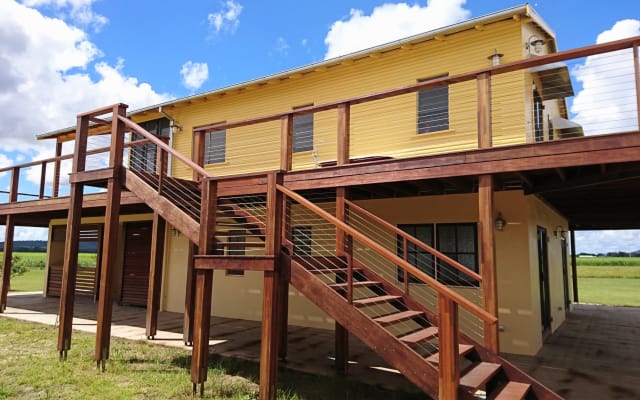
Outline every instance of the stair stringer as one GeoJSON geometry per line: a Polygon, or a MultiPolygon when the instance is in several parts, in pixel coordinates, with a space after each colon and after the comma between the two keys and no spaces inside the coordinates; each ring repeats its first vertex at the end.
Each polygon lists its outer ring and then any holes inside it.
{"type": "Polygon", "coordinates": [[[291,284],[299,291],[385,360],[419,388],[433,398],[438,398],[438,370],[427,362],[417,353],[401,342],[394,336],[355,307],[349,304],[346,299],[333,290],[298,263],[286,255],[285,257],[291,266],[291,284]]]}
{"type": "Polygon", "coordinates": [[[124,184],[126,188],[135,194],[146,204],[161,215],[164,219],[188,238],[188,239],[197,244],[199,240],[200,228],[199,223],[197,222],[168,199],[162,196],[153,188],[129,169],[125,169],[125,174],[124,184]]]}
{"type": "MultiPolygon", "coordinates": [[[[483,362],[488,362],[501,365],[503,373],[510,381],[531,384],[531,390],[535,395],[537,400],[562,400],[563,398],[555,393],[538,381],[518,368],[507,360],[492,352],[482,345],[460,331],[459,338],[460,344],[473,345],[476,353],[483,362]]],[[[394,295],[401,296],[404,302],[410,309],[415,310],[423,311],[429,321],[433,326],[437,326],[438,322],[435,316],[426,306],[407,295],[404,292],[388,282],[385,278],[373,271],[365,265],[358,261],[354,260],[354,267],[359,268],[368,279],[380,282],[385,292],[394,295]]]]}

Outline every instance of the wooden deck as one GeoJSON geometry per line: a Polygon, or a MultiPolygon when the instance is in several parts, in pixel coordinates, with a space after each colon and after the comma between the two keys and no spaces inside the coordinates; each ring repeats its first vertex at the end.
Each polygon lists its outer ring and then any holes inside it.
{"type": "MultiPolygon", "coordinates": [[[[560,329],[548,339],[543,348],[535,357],[504,355],[512,362],[567,399],[585,400],[616,399],[640,399],[640,389],[636,380],[640,373],[640,343],[634,335],[640,330],[640,308],[614,307],[578,304],[560,329]]],[[[334,375],[333,350],[333,335],[331,331],[289,326],[289,359],[283,364],[287,368],[322,375],[334,375]]],[[[260,322],[222,318],[213,318],[211,326],[211,352],[227,356],[258,361],[260,348],[260,322]]],[[[351,338],[350,375],[352,379],[401,390],[416,391],[401,375],[383,370],[386,366],[363,345],[351,338]]],[[[12,294],[4,317],[23,319],[52,324],[56,321],[58,298],[43,298],[40,294],[18,295],[12,294]]],[[[146,340],[144,327],[145,317],[144,308],[114,306],[113,335],[136,340],[146,340]]],[[[154,343],[188,349],[182,342],[182,314],[161,311],[159,319],[159,333],[154,343]]],[[[74,329],[95,332],[96,307],[90,299],[76,298],[75,317],[83,319],[74,324],[74,329]]],[[[69,356],[73,358],[73,348],[69,356]]]]}

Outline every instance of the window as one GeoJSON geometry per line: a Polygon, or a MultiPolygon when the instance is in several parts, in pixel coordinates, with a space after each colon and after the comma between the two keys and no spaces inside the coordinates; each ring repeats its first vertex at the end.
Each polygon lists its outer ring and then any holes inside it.
{"type": "MultiPolygon", "coordinates": [[[[148,144],[138,145],[132,148],[130,154],[130,166],[132,170],[150,172],[156,172],[156,145],[151,143],[148,144]]],[[[141,127],[152,134],[161,137],[168,138],[170,134],[170,121],[166,118],[161,118],[159,119],[138,123],[141,127]]],[[[132,141],[141,140],[145,138],[143,136],[134,132],[132,136],[132,141]]]]}
{"type": "MultiPolygon", "coordinates": [[[[445,85],[420,91],[417,94],[418,99],[417,116],[417,130],[418,134],[428,133],[447,130],[449,129],[449,85],[445,85]]],[[[433,78],[420,80],[420,82],[428,80],[433,78]]]]}
{"type": "Polygon", "coordinates": [[[311,255],[312,245],[311,239],[312,237],[312,230],[311,226],[300,226],[292,228],[292,239],[293,245],[294,255],[302,256],[307,255],[311,255]]]}
{"type": "MultiPolygon", "coordinates": [[[[234,256],[240,256],[245,255],[246,251],[246,247],[245,243],[246,237],[246,232],[243,230],[230,230],[229,232],[227,250],[227,255],[234,256]]],[[[244,276],[244,270],[235,270],[231,269],[226,271],[226,275],[240,276],[244,276]]]]}
{"type": "MultiPolygon", "coordinates": [[[[310,113],[311,114],[295,115],[293,119],[293,153],[313,150],[314,115],[310,113]]],[[[312,106],[312,104],[302,106],[293,108],[295,109],[312,106]]]]}
{"type": "MultiPolygon", "coordinates": [[[[475,223],[461,223],[459,224],[409,224],[397,226],[403,231],[413,236],[463,265],[473,271],[478,273],[477,248],[477,228],[475,223]]],[[[476,281],[472,281],[463,273],[445,263],[436,262],[435,257],[429,253],[409,243],[407,247],[407,261],[430,276],[445,284],[466,286],[471,285],[477,285],[476,281]]],[[[402,237],[398,236],[397,241],[397,254],[402,258],[404,253],[402,237]]],[[[404,271],[398,267],[397,274],[399,282],[404,282],[404,271]]],[[[410,275],[410,282],[415,283],[420,281],[416,278],[410,275]]]]}
{"type": "Polygon", "coordinates": [[[205,165],[210,164],[223,163],[226,159],[226,130],[219,131],[213,131],[205,133],[205,146],[204,163],[205,165]]]}

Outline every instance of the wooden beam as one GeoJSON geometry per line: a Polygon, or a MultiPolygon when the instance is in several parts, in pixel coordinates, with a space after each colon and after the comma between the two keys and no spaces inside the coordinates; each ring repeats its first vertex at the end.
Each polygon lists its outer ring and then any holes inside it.
{"type": "MultiPolygon", "coordinates": [[[[480,245],[480,265],[482,280],[482,289],[484,308],[487,312],[497,318],[498,316],[497,283],[495,252],[494,209],[493,178],[491,175],[481,175],[478,179],[479,181],[478,196],[479,233],[480,245]]],[[[497,324],[484,323],[484,340],[485,346],[495,353],[498,353],[499,347],[497,324]]]]}
{"type": "Polygon", "coordinates": [[[75,173],[69,175],[69,183],[78,183],[89,184],[98,182],[102,182],[114,177],[115,172],[113,168],[103,168],[103,169],[87,171],[83,171],[75,173]]]}
{"type": "Polygon", "coordinates": [[[638,128],[640,131],[640,66],[639,45],[637,41],[633,46],[634,66],[635,85],[636,93],[636,102],[637,120],[638,128]]]}
{"type": "Polygon", "coordinates": [[[492,132],[491,109],[491,75],[488,71],[477,75],[477,116],[478,138],[478,147],[481,149],[492,148],[492,132]]]}
{"type": "Polygon", "coordinates": [[[281,120],[281,144],[280,167],[281,171],[290,171],[292,168],[293,140],[293,114],[289,113],[284,115],[280,118],[281,120]]]}
{"type": "Polygon", "coordinates": [[[343,103],[338,106],[338,114],[337,118],[338,122],[337,133],[337,165],[340,166],[349,164],[350,160],[350,103],[343,103]]]}
{"type": "Polygon", "coordinates": [[[101,261],[100,294],[98,302],[95,355],[96,365],[104,371],[106,367],[106,361],[109,357],[112,316],[112,307],[114,272],[116,268],[116,258],[118,247],[120,208],[120,200],[122,188],[122,164],[124,144],[125,125],[117,116],[126,116],[126,106],[119,104],[114,106],[113,111],[109,166],[113,171],[113,177],[108,179],[107,188],[107,203],[105,211],[105,219],[101,261]]]}
{"type": "MultiPolygon", "coordinates": [[[[205,144],[205,132],[193,132],[193,160],[196,164],[200,166],[204,166],[205,144]]],[[[193,170],[193,174],[192,178],[197,181],[199,180],[199,176],[197,172],[193,170]]]]}
{"type": "MultiPolygon", "coordinates": [[[[281,263],[277,264],[274,271],[265,271],[263,287],[262,322],[260,366],[260,400],[274,400],[276,396],[277,372],[280,341],[280,333],[282,328],[281,319],[283,308],[281,303],[283,299],[283,291],[286,286],[281,263]]],[[[284,198],[283,194],[277,190],[276,185],[283,183],[281,174],[271,173],[268,177],[267,208],[267,218],[266,255],[273,256],[280,254],[282,245],[284,198]]]]}
{"type": "MultiPolygon", "coordinates": [[[[80,183],[70,184],[69,209],[67,223],[64,257],[62,284],[60,299],[59,318],[58,351],[62,360],[66,360],[68,351],[71,345],[72,327],[77,269],[77,257],[79,250],[79,237],[82,212],[83,194],[84,185],[80,183]]],[[[72,169],[72,173],[84,171],[86,162],[88,131],[88,118],[77,116],[76,137],[72,169]]]]}
{"type": "Polygon", "coordinates": [[[254,271],[273,271],[275,268],[275,256],[231,256],[211,255],[201,256],[199,255],[194,257],[194,265],[196,270],[202,269],[219,270],[231,270],[254,271]]]}
{"type": "Polygon", "coordinates": [[[438,305],[439,323],[438,327],[439,349],[439,384],[438,386],[440,399],[455,400],[458,398],[458,393],[460,377],[460,364],[458,350],[459,346],[458,339],[459,326],[458,319],[458,310],[457,306],[454,302],[442,295],[438,295],[438,305]]]}
{"type": "Polygon", "coordinates": [[[41,166],[41,175],[40,180],[39,193],[38,198],[42,200],[45,196],[45,192],[46,176],[47,163],[42,161],[41,166]]]}
{"type": "MultiPolygon", "coordinates": [[[[341,374],[346,374],[348,371],[349,345],[349,331],[342,325],[336,321],[334,325],[334,343],[335,365],[336,370],[341,374]]],[[[346,200],[348,201],[349,189],[344,187],[336,188],[336,219],[348,223],[347,205],[346,200]]],[[[348,257],[349,261],[351,258],[351,247],[349,238],[344,231],[336,228],[336,255],[339,257],[348,257]]],[[[346,282],[349,278],[345,276],[337,276],[337,284],[339,280],[346,282]]]]}
{"type": "Polygon", "coordinates": [[[162,285],[162,278],[166,224],[164,219],[156,212],[153,219],[150,266],[146,316],[146,335],[148,339],[153,339],[157,333],[158,319],[158,314],[160,309],[160,305],[162,285]]]}
{"type": "Polygon", "coordinates": [[[577,264],[577,259],[575,237],[575,230],[571,229],[570,231],[571,249],[571,259],[572,275],[573,297],[573,303],[579,303],[578,287],[577,264]]]}

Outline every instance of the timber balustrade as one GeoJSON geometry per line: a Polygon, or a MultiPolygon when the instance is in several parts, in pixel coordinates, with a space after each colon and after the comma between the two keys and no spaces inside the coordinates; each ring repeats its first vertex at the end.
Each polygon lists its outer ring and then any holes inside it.
{"type": "Polygon", "coordinates": [[[382,158],[399,158],[572,138],[584,135],[637,131],[640,108],[638,47],[640,36],[617,41],[539,56],[473,71],[444,76],[393,89],[243,120],[194,127],[195,143],[204,147],[204,134],[226,130],[228,163],[243,169],[260,152],[260,163],[265,169],[296,170],[382,158]],[[417,92],[425,92],[445,109],[428,108],[416,112],[417,92]],[[310,115],[310,121],[296,125],[295,120],[310,115]],[[233,142],[247,136],[254,138],[251,142],[233,142]],[[294,143],[294,129],[298,129],[298,144],[294,143]],[[300,143],[302,139],[313,143],[300,143]]]}

